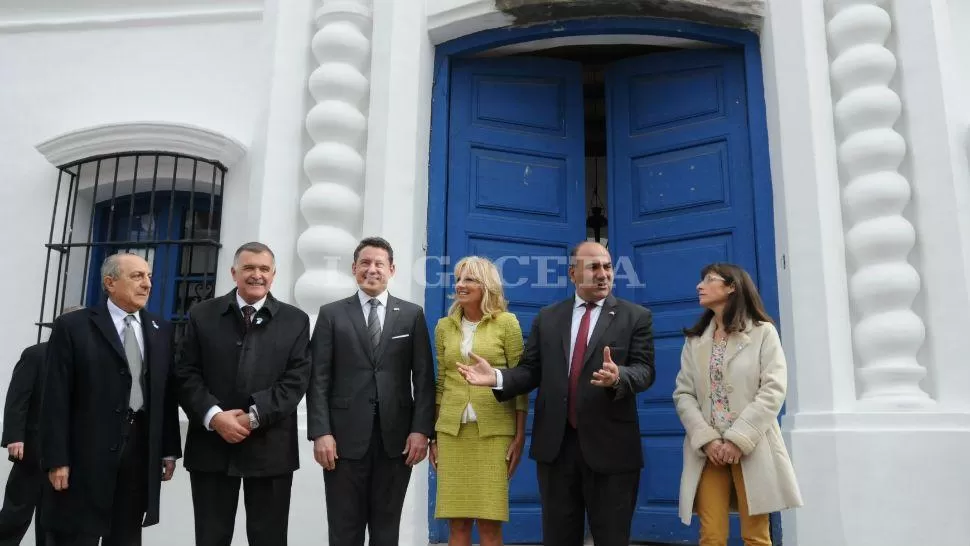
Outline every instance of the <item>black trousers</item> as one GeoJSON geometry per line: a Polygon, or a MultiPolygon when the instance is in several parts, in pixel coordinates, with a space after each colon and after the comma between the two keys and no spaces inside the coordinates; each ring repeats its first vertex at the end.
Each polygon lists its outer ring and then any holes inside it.
{"type": "MultiPolygon", "coordinates": [[[[110,528],[108,534],[103,536],[52,532],[47,533],[47,546],[98,546],[99,542],[101,546],[142,546],[142,526],[147,505],[148,493],[148,422],[144,412],[139,411],[132,416],[125,435],[112,503],[110,528]]],[[[161,472],[160,461],[157,472],[161,472]]]]}
{"type": "Polygon", "coordinates": [[[583,459],[578,440],[576,430],[567,425],[559,455],[552,463],[537,463],[537,472],[542,508],[543,543],[558,546],[582,546],[584,539],[584,522],[587,515],[594,543],[598,546],[628,546],[633,513],[635,509],[640,477],[640,471],[609,474],[594,472],[583,459]]]}
{"type": "Polygon", "coordinates": [[[293,474],[289,473],[277,476],[240,478],[219,473],[192,471],[190,475],[194,513],[196,546],[230,546],[234,530],[240,486],[242,484],[246,514],[246,526],[249,546],[287,546],[288,524],[293,474]]]}
{"type": "Polygon", "coordinates": [[[412,468],[406,464],[403,456],[388,457],[383,442],[378,418],[375,413],[375,420],[368,450],[362,459],[339,458],[333,471],[324,471],[330,546],[360,546],[364,545],[365,527],[369,532],[369,546],[398,546],[401,514],[412,468]]]}
{"type": "Polygon", "coordinates": [[[35,537],[37,546],[45,546],[45,533],[41,525],[39,513],[34,517],[35,508],[39,508],[42,492],[48,477],[38,466],[15,462],[8,477],[2,509],[0,509],[0,546],[19,546],[31,523],[31,519],[35,519],[35,537]]]}

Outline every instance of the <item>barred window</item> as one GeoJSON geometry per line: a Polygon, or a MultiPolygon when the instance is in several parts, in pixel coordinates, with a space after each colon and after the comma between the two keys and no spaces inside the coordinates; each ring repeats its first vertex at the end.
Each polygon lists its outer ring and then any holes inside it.
{"type": "Polygon", "coordinates": [[[219,162],[185,155],[150,152],[131,152],[89,158],[60,166],[52,215],[37,340],[42,338],[43,331],[64,308],[73,305],[97,306],[104,296],[99,268],[106,257],[117,252],[132,252],[144,257],[152,269],[152,291],[146,308],[175,324],[178,338],[192,304],[213,297],[220,237],[222,190],[227,169],[219,162]]]}

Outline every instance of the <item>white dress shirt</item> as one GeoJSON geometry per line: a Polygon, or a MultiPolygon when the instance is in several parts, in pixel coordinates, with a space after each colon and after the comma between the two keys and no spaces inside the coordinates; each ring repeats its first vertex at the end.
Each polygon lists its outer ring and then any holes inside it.
{"type": "Polygon", "coordinates": [[[388,293],[386,290],[377,296],[371,296],[365,293],[362,289],[358,289],[358,296],[364,317],[365,326],[369,326],[368,321],[371,306],[369,302],[372,298],[376,298],[382,304],[378,307],[377,312],[382,331],[386,320],[385,319],[388,297],[388,293]]]}
{"type": "MultiPolygon", "coordinates": [[[[565,363],[565,371],[568,376],[577,337],[580,329],[582,318],[586,310],[585,304],[588,303],[577,295],[574,298],[574,304],[571,323],[570,334],[570,347],[568,357],[565,363]]],[[[605,298],[594,302],[595,306],[590,312],[590,316],[586,342],[588,343],[599,317],[601,314],[605,300],[605,298]]],[[[496,383],[495,390],[502,390],[503,382],[502,374],[496,368],[496,383]]]]}
{"type": "MultiPolygon", "coordinates": [[[[237,292],[235,296],[242,315],[241,309],[245,306],[250,305],[255,309],[254,316],[266,302],[266,296],[265,296],[253,304],[248,304],[237,292]]],[[[213,430],[210,426],[211,421],[214,416],[222,411],[224,411],[217,405],[213,405],[207,412],[203,420],[204,425],[207,430],[213,430]]],[[[257,411],[254,405],[252,407],[258,416],[258,409],[257,411]]]]}
{"type": "Polygon", "coordinates": [[[109,298],[107,301],[107,306],[113,323],[121,341],[123,347],[124,341],[125,317],[131,314],[134,319],[133,329],[143,361],[145,360],[143,332],[142,326],[140,321],[141,319],[139,312],[129,313],[123,310],[119,307],[109,298]]]}

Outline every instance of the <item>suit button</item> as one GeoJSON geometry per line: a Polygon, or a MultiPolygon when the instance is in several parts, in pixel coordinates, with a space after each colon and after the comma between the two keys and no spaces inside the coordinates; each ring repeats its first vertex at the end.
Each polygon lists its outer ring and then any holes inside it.
{"type": "Polygon", "coordinates": [[[729,393],[733,393],[734,389],[733,390],[733,386],[729,385],[726,386],[726,391],[729,393]]]}
{"type": "Polygon", "coordinates": [[[240,340],[236,342],[237,347],[238,346],[242,346],[243,344],[244,343],[240,340]]]}
{"type": "Polygon", "coordinates": [[[117,444],[115,444],[110,447],[110,451],[113,452],[117,451],[117,444]]]}
{"type": "Polygon", "coordinates": [[[124,375],[126,375],[126,370],[122,369],[120,371],[119,369],[119,374],[123,376],[124,375]]]}
{"type": "Polygon", "coordinates": [[[120,414],[122,412],[121,408],[116,408],[115,411],[116,414],[120,414]]]}

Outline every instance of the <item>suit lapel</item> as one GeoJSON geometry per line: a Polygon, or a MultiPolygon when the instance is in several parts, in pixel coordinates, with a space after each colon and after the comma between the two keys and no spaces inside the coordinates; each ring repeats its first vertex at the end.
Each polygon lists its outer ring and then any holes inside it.
{"type": "Polygon", "coordinates": [[[562,340],[563,360],[565,363],[566,374],[568,375],[571,363],[570,360],[570,354],[572,318],[575,307],[575,297],[562,303],[557,318],[559,331],[562,331],[562,340]]]}
{"type": "Polygon", "coordinates": [[[729,338],[725,352],[724,367],[726,368],[728,365],[750,341],[750,337],[744,332],[737,332],[739,333],[729,336],[729,338]]]}
{"type": "Polygon", "coordinates": [[[603,334],[610,325],[615,316],[616,300],[611,293],[605,300],[596,324],[588,343],[583,366],[585,367],[593,356],[596,347],[603,334]]]}
{"type": "Polygon", "coordinates": [[[112,320],[106,304],[104,304],[92,310],[91,320],[95,323],[101,333],[120,358],[122,362],[126,364],[127,360],[125,355],[123,346],[120,338],[112,320]]]}
{"type": "Polygon", "coordinates": [[[152,358],[153,354],[153,349],[155,345],[155,337],[158,331],[158,323],[151,315],[144,310],[140,311],[140,320],[142,325],[142,329],[144,345],[144,356],[143,361],[147,364],[143,366],[143,374],[148,373],[149,368],[154,371],[155,366],[163,364],[155,361],[159,359],[152,358]]]}
{"type": "Polygon", "coordinates": [[[358,336],[358,340],[361,346],[362,352],[371,359],[372,365],[375,361],[370,346],[368,335],[362,309],[358,295],[356,293],[346,300],[346,309],[352,324],[358,336]]]}
{"type": "Polygon", "coordinates": [[[399,300],[389,295],[387,301],[387,305],[385,311],[385,317],[381,335],[381,340],[377,349],[374,355],[374,360],[375,364],[380,362],[381,357],[387,345],[397,318],[401,314],[399,300]]]}
{"type": "Polygon", "coordinates": [[[700,337],[694,350],[693,361],[701,368],[698,370],[699,378],[709,374],[709,369],[711,357],[713,349],[713,327],[709,327],[700,337]]]}

